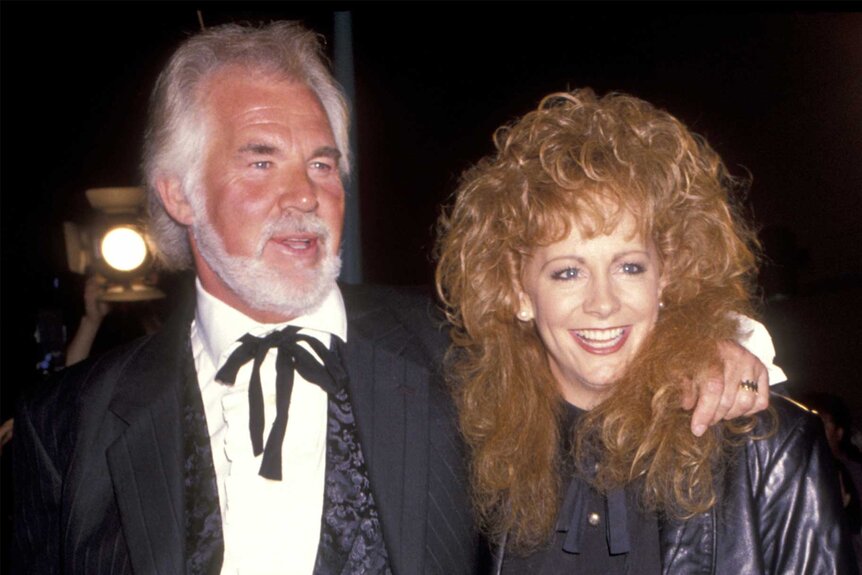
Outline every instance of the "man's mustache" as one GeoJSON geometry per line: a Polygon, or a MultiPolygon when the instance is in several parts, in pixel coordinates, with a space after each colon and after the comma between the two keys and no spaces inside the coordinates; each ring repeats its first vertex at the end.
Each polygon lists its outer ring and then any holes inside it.
{"type": "Polygon", "coordinates": [[[283,215],[266,223],[261,232],[261,240],[257,250],[259,255],[262,253],[265,245],[272,237],[303,233],[316,235],[321,245],[326,246],[329,240],[331,234],[329,228],[321,218],[312,214],[304,214],[302,215],[283,215]]]}

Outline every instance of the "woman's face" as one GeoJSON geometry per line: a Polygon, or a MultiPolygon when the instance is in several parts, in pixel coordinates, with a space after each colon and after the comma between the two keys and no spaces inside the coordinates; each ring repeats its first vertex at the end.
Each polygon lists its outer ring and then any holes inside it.
{"type": "Polygon", "coordinates": [[[611,234],[584,239],[575,225],[568,237],[554,244],[536,249],[528,261],[523,274],[518,318],[527,321],[534,319],[547,353],[551,370],[566,401],[585,409],[593,408],[618,380],[649,334],[657,319],[663,282],[654,246],[639,237],[633,216],[627,214],[611,234]]]}

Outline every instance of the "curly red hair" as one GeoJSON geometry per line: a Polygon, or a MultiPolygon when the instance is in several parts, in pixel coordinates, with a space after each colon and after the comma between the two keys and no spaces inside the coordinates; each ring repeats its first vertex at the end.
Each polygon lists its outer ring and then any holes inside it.
{"type": "Polygon", "coordinates": [[[615,92],[599,99],[590,89],[546,96],[537,109],[494,133],[495,152],[464,173],[452,207],[439,221],[437,287],[454,330],[449,370],[455,389],[462,431],[471,451],[471,476],[475,504],[485,529],[493,538],[507,531],[513,549],[527,551],[544,543],[552,529],[560,498],[560,393],[548,366],[547,353],[533,325],[516,320],[519,279],[533,248],[564,239],[574,224],[587,237],[612,231],[625,211],[634,215],[641,234],[655,244],[666,283],[663,293],[665,308],[650,336],[608,398],[585,417],[578,428],[576,447],[580,456],[591,450],[602,455],[597,485],[603,489],[643,477],[646,506],[683,515],[704,511],[715,503],[713,475],[726,443],[719,432],[697,439],[688,431],[690,415],[680,405],[681,386],[717,363],[716,342],[734,336],[737,328],[731,312],[751,313],[751,278],[755,268],[755,235],[746,225],[732,196],[737,186],[715,151],[674,117],[639,99],[615,92]]]}

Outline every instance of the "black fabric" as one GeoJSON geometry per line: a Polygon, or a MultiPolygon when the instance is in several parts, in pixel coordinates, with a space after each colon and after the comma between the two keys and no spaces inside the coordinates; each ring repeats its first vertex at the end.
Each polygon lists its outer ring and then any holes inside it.
{"type": "MultiPolygon", "coordinates": [[[[661,516],[659,523],[659,547],[661,555],[661,573],[668,575],[683,573],[702,573],[706,575],[757,575],[793,573],[854,575],[857,570],[849,537],[841,517],[841,503],[836,470],[818,417],[783,397],[773,394],[770,409],[755,416],[756,426],[750,437],[735,437],[735,445],[717,482],[717,504],[709,511],[684,520],[661,516]]],[[[505,572],[510,560],[503,542],[497,553],[493,573],[505,572]]],[[[721,428],[713,428],[712,433],[722,433],[721,428]]]]}
{"type": "MultiPolygon", "coordinates": [[[[566,404],[562,426],[566,440],[563,445],[564,474],[570,478],[558,515],[555,532],[548,546],[526,557],[506,555],[502,568],[504,574],[560,575],[574,573],[581,575],[653,575],[661,572],[658,525],[655,515],[643,510],[638,502],[638,490],[636,485],[613,490],[604,495],[592,488],[588,479],[579,474],[571,457],[571,439],[578,420],[585,412],[574,406],[566,404]]],[[[595,469],[593,464],[578,466],[582,469],[595,469]]]]}
{"type": "Polygon", "coordinates": [[[312,336],[298,333],[301,327],[289,326],[281,330],[273,332],[260,339],[247,333],[240,340],[241,344],[231,355],[216,375],[215,379],[229,385],[234,385],[240,367],[253,360],[252,372],[248,391],[250,416],[249,427],[254,456],[264,453],[259,474],[267,479],[282,480],[282,446],[287,426],[290,401],[296,371],[308,381],[318,385],[331,395],[337,391],[339,381],[343,381],[345,375],[340,362],[332,359],[330,351],[318,340],[312,336]],[[277,348],[276,369],[276,415],[264,448],[263,436],[264,426],[264,404],[259,369],[271,348],[277,348]],[[323,365],[299,343],[307,343],[323,361],[323,365]]]}
{"type": "Polygon", "coordinates": [[[186,569],[183,498],[182,375],[190,318],[176,317],[159,336],[150,336],[63,370],[55,379],[22,398],[16,421],[13,455],[21,464],[14,475],[15,497],[13,574],[124,575],[135,573],[184,573],[186,569]]]}
{"type": "Polygon", "coordinates": [[[216,575],[220,574],[224,552],[224,545],[217,482],[212,455],[211,444],[196,371],[192,359],[189,339],[185,376],[183,404],[184,473],[185,529],[186,540],[185,547],[187,573],[191,575],[205,574],[216,575]]]}
{"type": "MultiPolygon", "coordinates": [[[[126,575],[130,573],[182,573],[186,571],[183,478],[183,367],[188,360],[187,339],[194,311],[193,300],[183,315],[174,316],[161,332],[66,369],[58,380],[24,398],[18,412],[13,446],[15,495],[13,573],[85,575],[126,575]]],[[[477,535],[470,510],[462,443],[456,428],[453,407],[439,368],[448,341],[431,300],[408,290],[370,286],[343,286],[350,339],[343,347],[351,401],[392,570],[395,574],[476,574],[477,535]]]]}
{"type": "Polygon", "coordinates": [[[478,539],[466,485],[466,469],[463,443],[457,429],[454,407],[442,373],[442,361],[448,342],[437,305],[420,291],[372,286],[342,286],[342,292],[348,314],[349,340],[343,349],[349,380],[352,405],[376,500],[393,572],[402,575],[424,574],[473,575],[480,572],[476,567],[478,539]]]}
{"type": "Polygon", "coordinates": [[[661,526],[663,565],[666,573],[762,574],[799,573],[852,575],[858,573],[847,531],[841,517],[841,496],[833,458],[828,446],[819,417],[803,409],[797,404],[773,393],[770,402],[770,411],[757,415],[757,425],[749,438],[737,445],[720,480],[717,505],[710,511],[685,521],[667,519],[661,526]]]}
{"type": "Polygon", "coordinates": [[[347,389],[342,387],[328,402],[327,445],[323,511],[321,522],[321,534],[314,571],[314,575],[345,574],[390,574],[388,556],[365,460],[356,429],[352,406],[347,389]]]}

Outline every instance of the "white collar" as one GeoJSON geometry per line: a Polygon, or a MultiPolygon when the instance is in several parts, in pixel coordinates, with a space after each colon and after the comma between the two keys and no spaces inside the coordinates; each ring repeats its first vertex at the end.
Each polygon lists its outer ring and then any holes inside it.
{"type": "Polygon", "coordinates": [[[335,335],[343,341],[347,341],[347,323],[344,303],[339,289],[336,285],[327,295],[320,306],[312,312],[285,322],[275,324],[258,322],[239,311],[207,292],[203,287],[199,278],[196,278],[196,306],[195,319],[196,329],[206,352],[216,365],[223,353],[236,343],[238,339],[247,333],[260,337],[289,325],[297,326],[335,335]]]}

